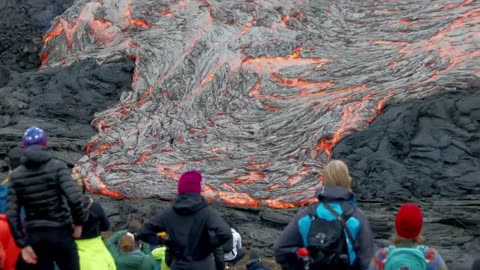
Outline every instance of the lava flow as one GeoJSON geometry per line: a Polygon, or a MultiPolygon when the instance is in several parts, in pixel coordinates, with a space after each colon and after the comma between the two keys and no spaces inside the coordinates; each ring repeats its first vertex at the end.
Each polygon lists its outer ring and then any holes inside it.
{"type": "Polygon", "coordinates": [[[183,171],[197,168],[203,172],[205,180],[204,194],[209,200],[237,206],[287,208],[307,204],[313,200],[315,189],[320,186],[323,165],[327,163],[334,147],[345,137],[365,128],[392,102],[426,96],[438,92],[446,78],[466,73],[477,74],[480,69],[480,1],[468,1],[455,4],[445,1],[426,7],[419,1],[392,2],[371,0],[356,2],[285,0],[267,1],[193,1],[104,0],[100,1],[78,1],[56,20],[44,39],[42,68],[68,65],[83,58],[96,58],[99,62],[110,61],[129,55],[136,59],[131,92],[123,93],[121,101],[117,105],[97,114],[93,124],[99,132],[87,147],[87,152],[75,167],[75,174],[85,179],[91,191],[114,197],[173,199],[176,194],[176,182],[183,171]]]}

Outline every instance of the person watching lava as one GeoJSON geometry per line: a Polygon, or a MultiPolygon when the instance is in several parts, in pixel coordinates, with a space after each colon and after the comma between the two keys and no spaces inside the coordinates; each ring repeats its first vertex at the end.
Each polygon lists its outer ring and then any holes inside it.
{"type": "Polygon", "coordinates": [[[82,233],[82,225],[87,219],[86,211],[82,208],[81,194],[71,176],[71,172],[65,163],[54,158],[47,150],[47,133],[38,127],[31,127],[24,133],[23,138],[24,151],[20,166],[11,173],[8,190],[6,214],[16,243],[22,250],[17,263],[17,269],[41,269],[49,270],[54,269],[55,262],[61,270],[79,270],[79,259],[74,239],[80,237],[82,233]],[[22,225],[20,213],[23,207],[25,212],[25,231],[22,225]]]}
{"type": "Polygon", "coordinates": [[[172,206],[153,218],[146,222],[140,230],[130,236],[148,243],[156,241],[159,232],[165,232],[168,236],[166,243],[172,257],[171,270],[215,270],[216,268],[213,256],[214,251],[228,241],[232,239],[232,234],[229,226],[223,219],[214,209],[210,207],[205,199],[201,194],[202,186],[201,188],[202,177],[201,173],[197,171],[188,171],[181,176],[178,185],[178,195],[172,206]]]}

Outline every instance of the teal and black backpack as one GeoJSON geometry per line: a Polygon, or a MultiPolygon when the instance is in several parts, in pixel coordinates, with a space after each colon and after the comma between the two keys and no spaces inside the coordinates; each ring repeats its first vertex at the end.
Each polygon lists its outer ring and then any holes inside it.
{"type": "Polygon", "coordinates": [[[391,246],[387,248],[389,252],[384,265],[384,270],[427,270],[428,262],[424,255],[427,248],[426,246],[419,246],[415,248],[408,248],[391,246]]]}

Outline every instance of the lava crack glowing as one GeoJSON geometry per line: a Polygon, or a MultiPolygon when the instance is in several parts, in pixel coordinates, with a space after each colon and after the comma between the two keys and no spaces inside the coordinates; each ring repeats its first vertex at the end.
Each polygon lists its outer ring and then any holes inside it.
{"type": "Polygon", "coordinates": [[[479,75],[480,65],[480,5],[478,1],[438,1],[434,6],[426,1],[380,2],[372,0],[358,2],[340,1],[272,0],[237,1],[189,0],[184,1],[122,0],[80,0],[56,20],[44,39],[42,58],[44,68],[71,64],[79,59],[94,58],[100,63],[127,56],[136,59],[131,92],[124,92],[118,105],[97,114],[93,124],[99,131],[87,147],[87,152],[74,169],[74,173],[85,179],[91,191],[114,197],[173,199],[176,193],[176,182],[181,172],[191,169],[201,169],[205,177],[204,195],[210,200],[238,206],[287,208],[309,203],[315,190],[321,183],[321,170],[330,157],[332,149],[342,138],[367,127],[389,102],[422,97],[441,91],[443,82],[455,75],[470,73],[479,75]]]}

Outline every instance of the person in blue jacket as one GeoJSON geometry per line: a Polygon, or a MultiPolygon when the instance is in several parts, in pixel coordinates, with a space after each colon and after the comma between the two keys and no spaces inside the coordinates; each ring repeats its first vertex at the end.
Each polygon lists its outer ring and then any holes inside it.
{"type": "Polygon", "coordinates": [[[8,191],[8,188],[7,183],[8,179],[4,180],[0,185],[0,214],[5,213],[6,207],[6,203],[8,191]]]}
{"type": "MultiPolygon", "coordinates": [[[[317,196],[319,203],[314,204],[316,218],[320,218],[329,221],[335,221],[338,217],[329,210],[334,210],[338,214],[342,215],[348,211],[349,214],[345,221],[345,225],[339,228],[349,227],[344,229],[345,233],[346,244],[348,249],[348,259],[344,259],[346,264],[350,264],[348,269],[359,269],[363,270],[367,269],[376,249],[372,231],[367,219],[364,214],[356,205],[355,197],[351,189],[351,178],[349,174],[348,168],[345,163],[339,160],[333,160],[324,168],[323,179],[323,186],[317,192],[317,196]],[[350,237],[353,238],[351,242],[350,237]]],[[[310,212],[314,211],[307,208],[300,211],[282,232],[276,241],[273,248],[276,261],[281,265],[282,269],[294,270],[299,269],[305,269],[305,258],[310,255],[298,255],[309,246],[307,235],[308,236],[311,229],[313,220],[310,212]]]]}

